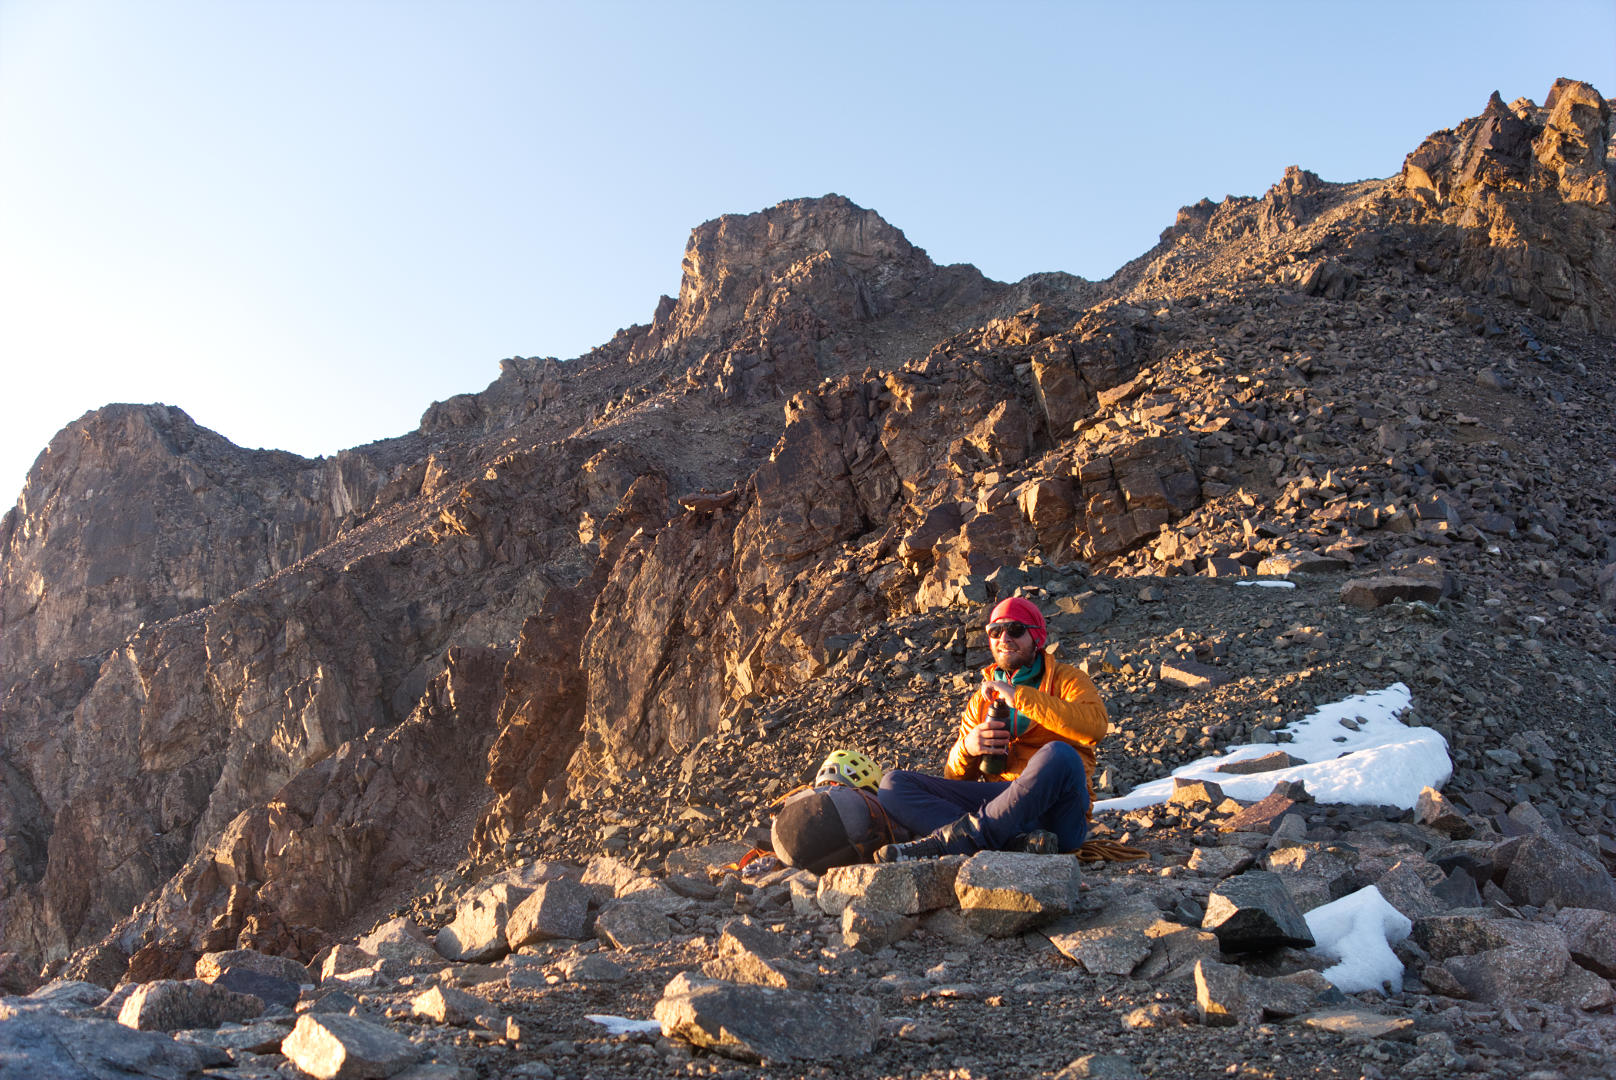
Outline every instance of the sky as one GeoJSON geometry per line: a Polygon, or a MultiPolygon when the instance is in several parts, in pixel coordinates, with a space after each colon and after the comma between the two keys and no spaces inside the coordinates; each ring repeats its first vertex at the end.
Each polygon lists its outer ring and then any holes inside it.
{"type": "Polygon", "coordinates": [[[1491,91],[1541,100],[1560,74],[1616,94],[1616,1],[1353,3],[897,3],[556,3],[495,0],[0,0],[0,375],[7,406],[0,436],[0,503],[6,505],[53,434],[86,412],[112,402],[166,402],[239,444],[317,456],[412,430],[431,402],[486,387],[507,355],[573,357],[650,317],[661,294],[675,294],[688,231],[708,219],[834,191],[877,211],[941,263],[969,262],[1000,281],[1054,269],[1101,279],[1150,247],[1181,205],[1228,194],[1259,195],[1295,163],[1336,182],[1392,175],[1425,135],[1479,113],[1491,91]]]}

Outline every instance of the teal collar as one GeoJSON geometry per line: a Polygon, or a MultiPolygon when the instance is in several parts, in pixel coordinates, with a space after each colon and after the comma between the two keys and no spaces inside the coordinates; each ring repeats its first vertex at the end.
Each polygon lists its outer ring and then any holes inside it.
{"type": "Polygon", "coordinates": [[[1034,663],[1016,670],[1013,675],[996,666],[993,670],[995,677],[1008,681],[1015,685],[1037,685],[1043,676],[1045,664],[1043,655],[1041,651],[1035,658],[1034,663]]]}
{"type": "MultiPolygon", "coordinates": [[[[992,669],[995,678],[1009,681],[1014,685],[1022,685],[1039,686],[1044,673],[1045,667],[1044,653],[1038,652],[1033,664],[1024,666],[1011,674],[996,666],[992,669]]],[[[1018,736],[1026,732],[1031,726],[1031,719],[1016,708],[1013,712],[1011,727],[1012,737],[1018,736]]]]}

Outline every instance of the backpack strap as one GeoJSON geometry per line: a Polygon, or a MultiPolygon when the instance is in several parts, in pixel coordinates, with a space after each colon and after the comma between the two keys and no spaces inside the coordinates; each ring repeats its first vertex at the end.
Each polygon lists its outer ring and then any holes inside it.
{"type": "Polygon", "coordinates": [[[816,786],[810,783],[808,784],[801,784],[792,788],[772,801],[771,805],[777,806],[782,804],[793,796],[801,792],[812,789],[816,786]]]}
{"type": "Polygon", "coordinates": [[[875,842],[867,845],[854,845],[862,861],[872,861],[875,850],[883,846],[896,842],[894,827],[890,817],[876,796],[862,788],[853,788],[862,796],[870,811],[872,820],[878,823],[884,837],[878,836],[875,842]]]}

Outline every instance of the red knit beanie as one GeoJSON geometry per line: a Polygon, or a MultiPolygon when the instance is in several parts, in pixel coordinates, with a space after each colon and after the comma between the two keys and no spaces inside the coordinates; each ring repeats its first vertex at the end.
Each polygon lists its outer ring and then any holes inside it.
{"type": "Polygon", "coordinates": [[[1021,622],[1029,627],[1035,646],[1042,650],[1047,639],[1046,623],[1042,614],[1032,602],[1022,597],[1010,597],[1000,602],[993,608],[988,621],[990,623],[1006,620],[1013,620],[1021,622]]]}

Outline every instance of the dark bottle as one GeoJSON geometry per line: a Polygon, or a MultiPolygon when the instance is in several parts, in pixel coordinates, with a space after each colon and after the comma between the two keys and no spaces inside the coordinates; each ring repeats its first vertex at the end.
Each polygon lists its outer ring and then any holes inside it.
{"type": "MultiPolygon", "coordinates": [[[[991,701],[987,713],[987,718],[1004,726],[1006,731],[1010,730],[1012,713],[1009,706],[996,691],[989,691],[991,701]]],[[[992,753],[983,755],[980,761],[980,771],[986,777],[997,777],[1008,768],[1008,757],[1006,753],[992,753]]]]}

